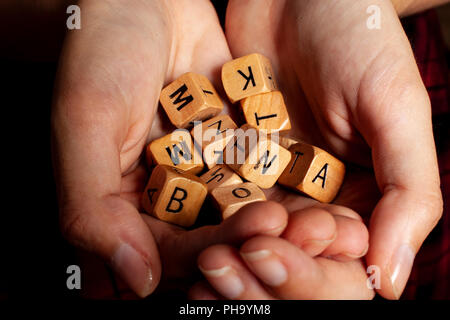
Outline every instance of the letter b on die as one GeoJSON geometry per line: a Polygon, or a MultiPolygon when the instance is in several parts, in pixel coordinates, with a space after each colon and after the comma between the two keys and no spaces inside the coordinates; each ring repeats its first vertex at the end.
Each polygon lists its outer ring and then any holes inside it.
{"type": "Polygon", "coordinates": [[[199,212],[207,194],[207,187],[201,179],[193,175],[182,172],[172,167],[161,165],[157,165],[153,170],[152,174],[143,194],[141,201],[143,208],[150,214],[161,220],[181,226],[186,227],[192,226],[195,222],[199,212]]]}

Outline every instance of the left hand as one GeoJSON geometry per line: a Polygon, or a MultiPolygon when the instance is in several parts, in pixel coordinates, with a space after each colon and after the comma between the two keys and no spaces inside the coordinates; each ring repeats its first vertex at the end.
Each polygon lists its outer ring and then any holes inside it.
{"type": "Polygon", "coordinates": [[[259,215],[238,214],[218,226],[210,226],[191,231],[187,231],[143,214],[139,201],[147,178],[147,173],[140,157],[147,142],[173,131],[158,105],[161,87],[188,71],[204,74],[214,82],[219,79],[220,66],[231,59],[224,34],[210,1],[171,0],[159,1],[138,0],[130,1],[105,0],[101,1],[82,0],[78,2],[83,13],[83,27],[68,33],[61,56],[52,114],[53,159],[58,194],[61,230],[66,239],[77,247],[92,253],[110,265],[117,275],[139,296],[144,297],[153,292],[163,277],[164,282],[173,281],[180,285],[179,278],[188,279],[196,270],[195,258],[202,249],[217,243],[239,243],[256,234],[279,235],[287,223],[287,214],[281,206],[273,204],[272,209],[262,220],[259,215]]]}

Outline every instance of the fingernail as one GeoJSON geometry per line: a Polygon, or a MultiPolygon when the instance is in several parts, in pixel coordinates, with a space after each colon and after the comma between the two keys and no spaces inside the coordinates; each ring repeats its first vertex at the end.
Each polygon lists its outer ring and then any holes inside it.
{"type": "Polygon", "coordinates": [[[341,256],[346,257],[352,259],[358,259],[366,255],[369,249],[369,244],[367,244],[367,245],[363,251],[359,254],[353,254],[348,252],[344,252],[338,255],[332,257],[335,258],[339,258],[341,256]]]}
{"type": "Polygon", "coordinates": [[[321,252],[335,240],[335,238],[327,240],[305,240],[301,245],[301,249],[308,253],[308,254],[313,255],[319,254],[321,252]]]}
{"type": "Polygon", "coordinates": [[[287,222],[281,226],[275,228],[267,232],[268,235],[273,235],[277,236],[283,232],[287,225],[287,222]]]}
{"type": "Polygon", "coordinates": [[[392,285],[394,294],[398,300],[399,299],[405,287],[411,271],[415,257],[415,253],[409,245],[403,244],[398,247],[393,256],[391,261],[390,268],[390,278],[392,285]]]}
{"type": "Polygon", "coordinates": [[[115,252],[111,261],[112,268],[128,285],[137,294],[141,297],[145,297],[151,293],[152,281],[153,281],[151,268],[141,255],[131,246],[129,244],[123,243],[115,252]]]}
{"type": "Polygon", "coordinates": [[[287,271],[284,265],[280,262],[279,258],[275,255],[269,250],[258,250],[260,251],[247,252],[245,253],[241,252],[243,259],[247,262],[254,273],[265,283],[270,286],[278,286],[284,283],[287,279],[287,271]]]}
{"type": "Polygon", "coordinates": [[[217,269],[206,269],[199,266],[199,268],[208,280],[214,283],[213,285],[218,292],[226,298],[230,299],[234,299],[238,297],[242,294],[244,290],[244,286],[241,280],[234,269],[229,266],[227,266],[217,269]]]}

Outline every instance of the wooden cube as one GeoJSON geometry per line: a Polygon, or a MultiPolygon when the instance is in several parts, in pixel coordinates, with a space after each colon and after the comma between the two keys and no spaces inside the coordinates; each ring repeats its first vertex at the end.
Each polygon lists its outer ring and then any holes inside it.
{"type": "Polygon", "coordinates": [[[160,96],[160,102],[167,114],[171,122],[178,128],[185,128],[192,125],[194,121],[199,121],[213,117],[221,112],[223,108],[223,103],[210,81],[205,76],[189,72],[182,75],[163,89],[160,96]]]}
{"type": "Polygon", "coordinates": [[[280,134],[278,137],[278,144],[285,148],[285,149],[289,149],[292,145],[303,142],[300,139],[285,135],[280,134]]]}
{"type": "Polygon", "coordinates": [[[258,186],[252,183],[248,182],[214,189],[211,193],[211,196],[217,207],[220,209],[223,219],[226,219],[235,213],[241,208],[246,205],[253,202],[262,201],[266,200],[264,193],[258,186]]]}
{"type": "Polygon", "coordinates": [[[247,124],[235,131],[235,135],[227,145],[224,151],[224,162],[242,177],[247,180],[254,183],[263,189],[270,188],[275,184],[280,175],[281,175],[291,159],[291,153],[273,141],[263,132],[259,131],[247,124]]]}
{"type": "Polygon", "coordinates": [[[319,201],[327,203],[332,201],[336,196],[343,181],[345,173],[345,167],[343,163],[325,151],[317,147],[304,143],[299,143],[290,147],[289,151],[292,153],[292,158],[289,164],[277,182],[292,189],[300,191],[319,201]]]}
{"type": "Polygon", "coordinates": [[[291,124],[283,96],[279,90],[267,93],[259,94],[254,96],[248,97],[240,101],[242,109],[246,122],[259,130],[264,129],[269,133],[271,132],[286,131],[291,130],[291,124]]]}
{"type": "Polygon", "coordinates": [[[215,189],[221,187],[243,183],[242,179],[231,169],[225,165],[217,165],[199,177],[208,187],[208,193],[215,189]]]}
{"type": "Polygon", "coordinates": [[[228,97],[232,103],[251,96],[276,90],[277,88],[273,70],[269,59],[260,54],[255,53],[230,61],[223,65],[222,70],[222,80],[225,91],[228,97]]]}
{"type": "Polygon", "coordinates": [[[177,129],[172,133],[155,140],[148,144],[146,151],[147,160],[149,167],[156,165],[165,165],[175,167],[179,170],[193,174],[197,174],[205,167],[200,152],[194,147],[194,143],[189,131],[182,129],[177,129]]]}
{"type": "Polygon", "coordinates": [[[181,226],[186,227],[192,226],[195,222],[207,194],[207,188],[200,178],[190,174],[182,173],[173,167],[157,165],[154,169],[142,196],[142,205],[146,212],[161,220],[181,226]]]}
{"type": "Polygon", "coordinates": [[[197,124],[191,131],[191,133],[197,143],[203,151],[203,158],[205,163],[209,169],[213,168],[216,164],[223,164],[223,150],[229,141],[234,136],[234,131],[237,127],[233,120],[227,115],[220,115],[197,124]]]}

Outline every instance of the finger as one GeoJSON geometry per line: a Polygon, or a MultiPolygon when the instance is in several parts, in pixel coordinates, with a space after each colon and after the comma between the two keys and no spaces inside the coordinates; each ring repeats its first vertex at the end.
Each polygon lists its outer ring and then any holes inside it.
{"type": "Polygon", "coordinates": [[[264,300],[273,298],[252,274],[245,265],[239,255],[238,251],[232,247],[224,245],[216,245],[208,248],[199,255],[198,262],[198,266],[212,287],[226,299],[231,299],[248,300],[253,299],[264,300]]]}
{"type": "Polygon", "coordinates": [[[126,200],[131,203],[136,207],[139,212],[143,212],[144,210],[141,202],[142,192],[145,188],[145,186],[148,181],[149,174],[142,158],[140,162],[133,170],[128,173],[123,174],[121,184],[120,197],[126,200]]]}
{"type": "Polygon", "coordinates": [[[72,243],[97,254],[109,263],[124,281],[140,296],[145,296],[151,293],[159,281],[160,273],[159,254],[154,240],[136,208],[130,203],[119,196],[121,175],[117,151],[114,152],[115,147],[104,140],[98,140],[88,135],[87,140],[75,139],[61,147],[59,139],[64,135],[58,134],[55,144],[60,149],[55,161],[55,167],[60,168],[59,174],[60,221],[63,234],[72,243]],[[91,142],[94,146],[101,145],[95,152],[89,152],[91,142]],[[104,160],[100,162],[90,161],[91,157],[104,160]]]}
{"type": "Polygon", "coordinates": [[[202,282],[195,283],[188,292],[188,299],[191,300],[220,300],[221,298],[211,287],[206,281],[202,281],[202,282]]]}
{"type": "Polygon", "coordinates": [[[332,258],[339,261],[349,261],[354,260],[363,256],[367,253],[369,245],[369,234],[365,225],[360,221],[343,216],[337,216],[334,216],[337,227],[337,238],[328,246],[325,249],[321,254],[321,256],[332,258]]]}
{"type": "Polygon", "coordinates": [[[341,216],[346,217],[359,221],[363,221],[363,220],[360,215],[353,210],[348,208],[348,207],[332,204],[320,204],[320,203],[315,205],[315,207],[321,208],[328,211],[329,212],[333,215],[336,216],[341,216]]]}
{"type": "Polygon", "coordinates": [[[328,257],[332,257],[340,261],[346,261],[355,259],[365,255],[368,249],[368,232],[360,217],[352,210],[343,207],[332,205],[316,205],[316,206],[301,210],[290,214],[288,225],[283,233],[282,237],[301,248],[304,252],[312,256],[320,255],[328,257]]]}
{"type": "Polygon", "coordinates": [[[240,248],[240,253],[250,270],[268,287],[275,296],[284,299],[372,299],[375,293],[366,284],[367,277],[363,266],[360,260],[345,262],[340,262],[319,257],[315,259],[311,257],[296,246],[283,239],[273,237],[259,236],[249,240],[240,248]]]}
{"type": "Polygon", "coordinates": [[[60,207],[60,223],[63,234],[72,243],[98,255],[109,263],[118,275],[139,295],[143,297],[151,293],[159,282],[161,270],[159,254],[153,237],[136,208],[120,196],[122,174],[128,170],[138,158],[143,146],[157,103],[160,89],[164,80],[170,43],[160,6],[156,3],[146,5],[146,10],[137,10],[133,16],[136,23],[149,20],[148,26],[153,32],[134,33],[136,43],[148,43],[148,50],[136,50],[116,39],[129,39],[129,30],[118,24],[109,24],[110,19],[115,22],[119,13],[123,19],[130,11],[119,3],[82,2],[83,28],[75,33],[69,34],[62,54],[52,116],[52,128],[54,163],[60,207]],[[157,62],[152,55],[155,51],[164,58],[157,62]],[[152,70],[137,81],[143,70],[152,70]],[[130,111],[130,104],[134,109],[135,113],[130,111]],[[149,63],[143,68],[142,62],[149,63]],[[136,119],[145,119],[141,123],[136,119]],[[150,11],[148,5],[154,6],[150,11]]]}
{"type": "Polygon", "coordinates": [[[289,217],[289,223],[282,235],[282,237],[300,248],[306,253],[311,256],[315,256],[321,253],[336,239],[337,233],[336,223],[334,217],[327,211],[323,209],[315,207],[311,207],[291,213],[289,217]]]}
{"type": "Polygon", "coordinates": [[[159,245],[161,257],[165,265],[164,276],[179,277],[186,277],[197,268],[194,257],[197,257],[202,250],[214,244],[223,244],[238,245],[253,236],[263,234],[267,235],[278,236],[282,233],[286,226],[288,221],[288,215],[284,207],[275,202],[268,201],[266,202],[256,202],[243,207],[235,214],[218,225],[214,226],[207,226],[186,232],[179,232],[183,229],[176,227],[155,219],[149,216],[144,215],[144,220],[149,226],[156,238],[159,245]],[[172,254],[177,251],[177,255],[172,254]]]}

